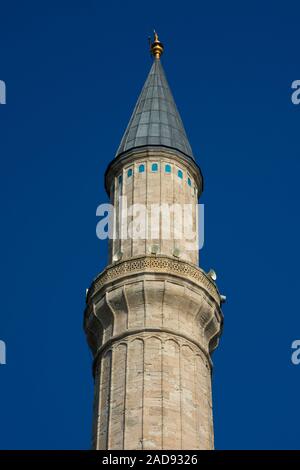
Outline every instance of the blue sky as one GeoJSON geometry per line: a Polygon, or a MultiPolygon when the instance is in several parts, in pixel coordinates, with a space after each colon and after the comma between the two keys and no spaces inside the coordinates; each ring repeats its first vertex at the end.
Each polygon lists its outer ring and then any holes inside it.
{"type": "Polygon", "coordinates": [[[106,243],[96,239],[96,206],[107,201],[103,184],[104,171],[115,153],[138,95],[151,66],[147,38],[155,26],[165,46],[163,64],[198,162],[204,174],[205,189],[201,202],[205,203],[205,245],[200,254],[202,267],[216,269],[220,290],[228,299],[224,307],[225,327],[220,346],[214,355],[214,395],[215,443],[217,449],[299,449],[299,405],[300,367],[291,364],[291,342],[300,338],[299,283],[299,241],[300,107],[291,103],[291,83],[300,78],[299,47],[299,2],[235,2],[163,1],[159,3],[132,1],[101,2],[94,0],[29,1],[0,2],[0,78],[7,84],[7,105],[0,106],[1,208],[1,296],[0,337],[7,345],[7,364],[0,367],[0,449],[86,449],[90,447],[93,385],[91,371],[91,358],[82,329],[85,290],[93,278],[106,264],[106,243]]]}

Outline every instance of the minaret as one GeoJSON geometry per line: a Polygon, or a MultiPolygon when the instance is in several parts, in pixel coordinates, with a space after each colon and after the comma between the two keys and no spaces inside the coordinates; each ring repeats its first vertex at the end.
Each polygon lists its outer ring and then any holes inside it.
{"type": "Polygon", "coordinates": [[[116,210],[114,229],[115,238],[109,243],[109,265],[96,277],[87,294],[84,326],[88,342],[94,356],[94,376],[95,382],[93,444],[94,449],[210,449],[214,448],[211,382],[212,366],[211,353],[217,346],[222,327],[221,297],[215,283],[215,276],[198,267],[198,247],[180,235],[175,212],[166,217],[162,210],[154,223],[151,212],[153,207],[191,207],[190,227],[198,234],[198,217],[197,204],[203,188],[202,174],[194,156],[162,67],[160,59],[164,48],[156,33],[150,47],[153,57],[153,64],[138,100],[114,160],[109,164],[105,176],[106,190],[116,210]],[[144,219],[146,230],[136,237],[126,235],[135,214],[126,210],[134,204],[147,208],[144,219]],[[169,223],[169,235],[165,236],[164,230],[169,223]]]}

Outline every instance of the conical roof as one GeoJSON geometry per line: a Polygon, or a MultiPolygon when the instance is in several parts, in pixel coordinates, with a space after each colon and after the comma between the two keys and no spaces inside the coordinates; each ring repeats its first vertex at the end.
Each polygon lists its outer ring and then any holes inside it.
{"type": "Polygon", "coordinates": [[[181,119],[159,58],[155,58],[148,76],[137,102],[132,115],[117,152],[116,156],[128,150],[142,146],[164,146],[178,150],[194,159],[193,154],[181,119]]]}

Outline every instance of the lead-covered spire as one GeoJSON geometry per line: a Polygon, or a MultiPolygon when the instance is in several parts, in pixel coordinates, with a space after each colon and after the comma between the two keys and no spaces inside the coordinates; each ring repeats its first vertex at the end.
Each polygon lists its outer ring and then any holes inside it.
{"type": "Polygon", "coordinates": [[[116,156],[126,151],[137,147],[146,146],[163,146],[175,149],[180,151],[192,158],[194,158],[182,121],[166,78],[160,59],[164,49],[163,44],[159,41],[157,33],[154,33],[154,40],[150,45],[150,51],[154,57],[154,61],[146,81],[137,102],[132,115],[117,152],[116,156]]]}

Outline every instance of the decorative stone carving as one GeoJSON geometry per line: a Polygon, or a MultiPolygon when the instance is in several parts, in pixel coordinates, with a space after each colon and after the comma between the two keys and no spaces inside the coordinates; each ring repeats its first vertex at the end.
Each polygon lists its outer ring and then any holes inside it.
{"type": "Polygon", "coordinates": [[[205,288],[217,303],[220,306],[220,295],[214,283],[201,269],[196,266],[180,260],[175,260],[169,257],[157,255],[159,256],[149,256],[133,258],[129,260],[119,262],[109,266],[96,278],[88,292],[87,299],[87,303],[89,302],[91,297],[105,285],[130,274],[153,272],[160,273],[166,273],[170,275],[180,276],[192,282],[205,288]]]}

